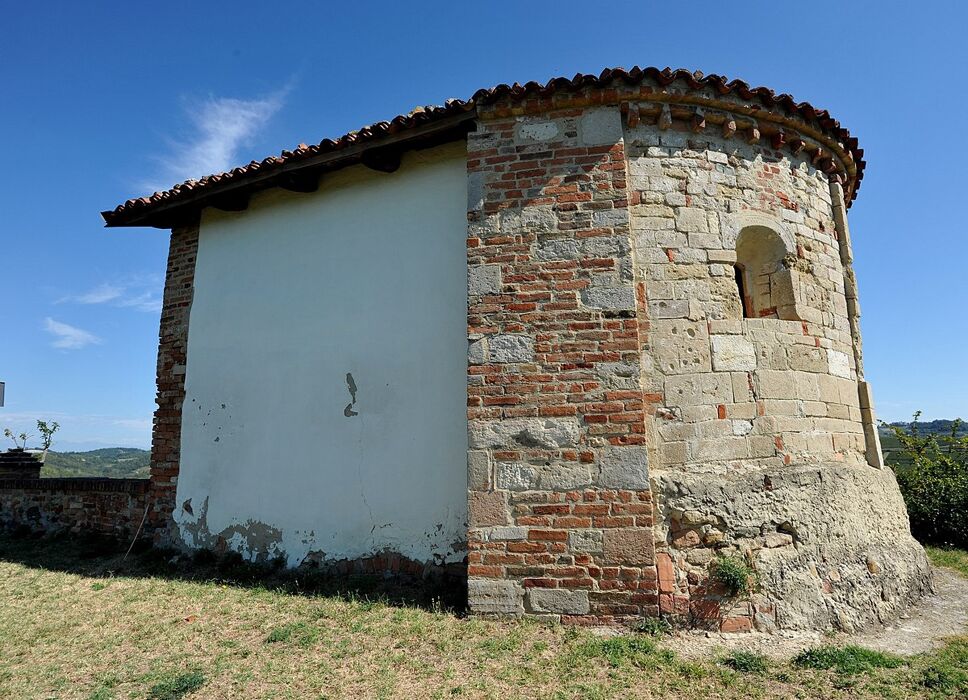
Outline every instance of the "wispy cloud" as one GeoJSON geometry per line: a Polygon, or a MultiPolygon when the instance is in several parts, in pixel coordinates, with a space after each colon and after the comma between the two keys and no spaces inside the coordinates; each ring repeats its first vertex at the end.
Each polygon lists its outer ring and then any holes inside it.
{"type": "Polygon", "coordinates": [[[162,299],[160,295],[152,292],[146,292],[133,296],[117,299],[115,303],[118,307],[133,308],[140,311],[149,312],[160,312],[162,305],[162,299]]]}
{"type": "Polygon", "coordinates": [[[250,141],[281,108],[290,88],[286,87],[268,96],[251,100],[223,97],[209,97],[203,100],[195,100],[187,103],[186,111],[192,127],[192,134],[183,141],[170,140],[171,154],[158,158],[162,169],[157,181],[142,183],[147,189],[159,190],[167,188],[170,184],[228,170],[237,165],[238,153],[241,147],[250,141]]]}
{"type": "Polygon", "coordinates": [[[58,299],[56,303],[73,303],[91,305],[108,304],[115,307],[130,308],[146,312],[160,312],[162,300],[161,295],[165,279],[160,275],[134,275],[115,282],[101,284],[83,293],[68,295],[58,299]]]}
{"type": "Polygon", "coordinates": [[[57,321],[47,316],[45,320],[44,329],[53,336],[52,347],[66,349],[80,349],[92,344],[98,344],[102,342],[100,338],[89,332],[71,325],[57,321]]]}
{"type": "Polygon", "coordinates": [[[114,300],[121,296],[125,290],[121,287],[108,284],[102,284],[97,287],[85,293],[72,298],[65,298],[65,300],[71,300],[83,304],[99,304],[114,300]]]}

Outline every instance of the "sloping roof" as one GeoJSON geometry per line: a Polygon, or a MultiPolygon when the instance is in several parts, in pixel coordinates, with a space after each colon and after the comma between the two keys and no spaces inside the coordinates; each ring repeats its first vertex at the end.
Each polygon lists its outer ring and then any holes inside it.
{"type": "Polygon", "coordinates": [[[468,100],[447,100],[443,106],[418,107],[408,114],[372,124],[334,139],[325,139],[314,145],[301,144],[294,149],[228,171],[181,183],[168,190],[125,202],[101,214],[108,226],[156,226],[166,228],[187,210],[194,210],[217,202],[227,195],[275,186],[300,187],[291,180],[299,171],[333,169],[360,162],[366,153],[390,144],[404,142],[411,148],[440,142],[468,132],[479,107],[503,100],[518,101],[623,84],[631,86],[652,80],[662,88],[678,81],[689,91],[712,90],[722,96],[734,96],[744,101],[812,123],[822,132],[837,141],[853,159],[856,169],[851,190],[851,201],[856,195],[864,169],[863,150],[858,147],[857,140],[826,110],[820,110],[787,94],[778,94],[766,87],[753,87],[740,80],[728,80],[722,76],[679,70],[635,67],[629,70],[620,68],[606,69],[600,75],[578,74],[572,78],[556,77],[546,83],[504,84],[479,90],[468,100]]]}

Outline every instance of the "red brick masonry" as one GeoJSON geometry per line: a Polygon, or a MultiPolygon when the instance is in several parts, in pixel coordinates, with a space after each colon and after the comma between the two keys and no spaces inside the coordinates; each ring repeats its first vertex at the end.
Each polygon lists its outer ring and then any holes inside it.
{"type": "Polygon", "coordinates": [[[159,336],[159,347],[157,363],[157,390],[151,453],[151,475],[149,525],[156,532],[158,541],[167,541],[167,527],[174,505],[177,480],[179,469],[182,405],[185,394],[184,385],[187,359],[188,325],[193,293],[195,266],[198,243],[198,221],[189,226],[173,229],[171,236],[159,336]]]}

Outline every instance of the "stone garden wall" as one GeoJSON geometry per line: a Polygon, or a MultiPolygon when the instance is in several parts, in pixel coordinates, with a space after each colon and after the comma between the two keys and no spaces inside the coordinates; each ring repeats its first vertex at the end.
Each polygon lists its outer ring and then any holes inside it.
{"type": "Polygon", "coordinates": [[[120,538],[133,537],[145,515],[148,479],[51,478],[30,479],[0,479],[0,525],[9,529],[25,528],[32,532],[54,534],[60,532],[77,533],[93,533],[120,538]]]}

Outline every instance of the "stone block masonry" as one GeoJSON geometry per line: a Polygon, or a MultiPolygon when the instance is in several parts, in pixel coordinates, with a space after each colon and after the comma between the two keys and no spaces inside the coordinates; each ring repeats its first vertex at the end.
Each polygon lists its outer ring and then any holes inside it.
{"type": "Polygon", "coordinates": [[[468,139],[468,238],[469,600],[472,611],[490,614],[529,614],[580,623],[613,622],[640,615],[660,615],[684,624],[734,631],[799,627],[852,629],[895,615],[927,587],[924,553],[910,536],[896,487],[878,455],[869,388],[863,380],[855,289],[839,169],[806,124],[794,139],[796,124],[752,117],[742,101],[703,96],[715,109],[671,101],[662,88],[620,87],[489,103],[468,139]],[[757,571],[765,585],[751,598],[731,599],[712,577],[716,558],[740,557],[757,571]]]}
{"type": "Polygon", "coordinates": [[[627,616],[657,613],[652,504],[644,430],[644,401],[639,382],[639,357],[647,327],[635,313],[642,300],[634,281],[621,115],[617,106],[552,111],[535,118],[511,117],[497,104],[469,136],[468,174],[472,189],[468,219],[468,386],[470,522],[468,567],[470,608],[481,613],[529,614],[605,622],[627,616]]]}
{"type": "Polygon", "coordinates": [[[46,478],[30,479],[0,479],[0,525],[9,528],[26,528],[32,532],[52,534],[60,532],[79,533],[94,533],[119,538],[131,538],[137,530],[145,514],[148,479],[46,478]]]}

